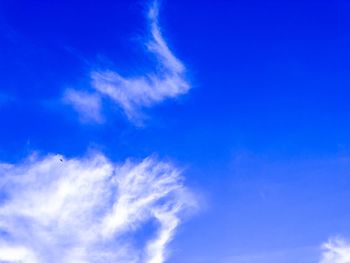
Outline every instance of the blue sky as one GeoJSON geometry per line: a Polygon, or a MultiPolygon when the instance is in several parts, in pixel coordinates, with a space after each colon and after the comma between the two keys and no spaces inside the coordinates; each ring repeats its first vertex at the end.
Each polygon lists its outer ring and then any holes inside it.
{"type": "MultiPolygon", "coordinates": [[[[158,201],[125,213],[130,217],[121,226],[125,228],[116,241],[109,241],[108,247],[128,245],[137,259],[110,257],[120,262],[175,263],[257,263],[274,262],[341,263],[350,262],[349,228],[350,120],[349,88],[350,56],[350,4],[345,1],[180,1],[163,0],[159,9],[146,1],[49,1],[0,1],[0,154],[2,178],[3,206],[28,216],[12,225],[0,225],[0,263],[2,249],[22,249],[28,258],[19,259],[26,263],[54,262],[52,248],[37,250],[26,243],[22,233],[9,231],[34,220],[31,226],[41,225],[46,214],[37,208],[29,216],[19,200],[35,195],[30,189],[45,185],[55,188],[59,182],[80,182],[79,174],[104,174],[103,180],[92,177],[88,184],[98,184],[114,193],[106,178],[116,177],[118,191],[128,197],[132,187],[121,183],[139,173],[142,181],[134,189],[142,200],[143,190],[158,182],[165,193],[158,201]],[[163,230],[169,234],[168,240],[157,247],[164,258],[156,258],[157,253],[143,246],[144,241],[148,244],[163,230]],[[177,222],[175,231],[157,211],[164,209],[163,202],[182,209],[168,209],[165,214],[177,222]],[[23,185],[12,180],[13,175],[22,176],[31,182],[23,185]],[[45,183],[40,181],[41,174],[51,174],[45,183]],[[58,166],[56,157],[63,158],[63,169],[58,166]],[[47,165],[47,172],[40,171],[41,165],[47,165]],[[171,180],[170,184],[162,184],[163,180],[171,180]]],[[[0,219],[7,224],[19,215],[0,208],[0,219]]],[[[100,250],[95,241],[84,245],[77,239],[69,245],[100,250]]],[[[75,255],[59,246],[55,248],[66,256],[66,262],[74,262],[75,255]]],[[[82,213],[94,222],[100,219],[87,208],[82,213]]],[[[97,255],[87,255],[89,262],[106,262],[97,255]]],[[[159,196],[159,188],[150,188],[149,197],[159,196]]],[[[42,191],[36,200],[44,200],[50,192],[42,191]]],[[[55,230],[51,234],[60,242],[61,231],[55,230]]],[[[62,221],[66,232],[75,224],[62,221]]],[[[86,195],[75,198],[88,198],[93,188],[86,188],[86,195]]],[[[79,225],[85,231],[94,223],[79,225]]],[[[106,202],[105,195],[95,200],[106,202]]],[[[126,207],[133,207],[134,203],[127,203],[126,207]]],[[[36,201],[28,207],[37,207],[36,201]]]]}

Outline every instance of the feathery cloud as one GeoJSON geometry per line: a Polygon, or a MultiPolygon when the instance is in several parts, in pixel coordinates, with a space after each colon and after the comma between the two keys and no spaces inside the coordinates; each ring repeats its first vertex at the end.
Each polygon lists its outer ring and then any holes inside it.
{"type": "Polygon", "coordinates": [[[128,162],[118,165],[114,164],[98,153],[87,158],[66,160],[61,156],[48,156],[42,159],[36,158],[17,165],[0,164],[0,188],[2,195],[0,202],[0,262],[43,263],[47,262],[86,263],[118,262],[123,263],[163,263],[166,255],[166,246],[172,238],[185,209],[195,204],[191,195],[184,186],[179,171],[169,163],[160,162],[153,158],[147,158],[139,163],[128,162]],[[153,233],[145,235],[143,244],[136,244],[134,238],[151,221],[157,226],[153,233]]]}
{"type": "Polygon", "coordinates": [[[333,238],[331,239],[322,246],[324,251],[321,258],[320,263],[350,263],[350,243],[345,240],[341,238],[337,237],[338,238],[333,238]]]}
{"type": "MultiPolygon", "coordinates": [[[[121,108],[130,121],[137,123],[142,119],[142,109],[161,102],[169,98],[173,98],[186,93],[191,88],[185,77],[185,66],[170,50],[161,33],[158,21],[158,16],[159,10],[157,2],[154,2],[149,10],[148,17],[150,29],[150,38],[146,44],[147,49],[156,59],[159,65],[158,70],[141,76],[127,77],[123,76],[117,72],[112,70],[102,71],[91,71],[91,78],[92,82],[91,89],[95,92],[94,97],[98,96],[101,98],[110,100],[121,108]]],[[[91,116],[90,120],[96,120],[96,116],[100,116],[101,107],[90,107],[90,98],[83,97],[78,100],[68,100],[82,116],[91,116]],[[83,102],[86,98],[87,102],[83,102]]]]}
{"type": "Polygon", "coordinates": [[[63,98],[66,103],[71,104],[76,111],[80,113],[81,120],[85,122],[94,121],[92,122],[102,123],[103,119],[101,112],[102,105],[101,104],[101,99],[99,95],[71,89],[66,90],[63,98]]]}

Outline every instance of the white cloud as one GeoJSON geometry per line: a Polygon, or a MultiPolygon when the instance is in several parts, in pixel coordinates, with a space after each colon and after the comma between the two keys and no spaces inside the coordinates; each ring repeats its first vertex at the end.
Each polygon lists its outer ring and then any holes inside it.
{"type": "Polygon", "coordinates": [[[322,255],[322,258],[319,263],[350,263],[350,243],[347,241],[341,238],[337,237],[338,238],[333,238],[331,239],[322,246],[324,251],[322,255]]]}
{"type": "Polygon", "coordinates": [[[77,112],[79,112],[82,121],[86,122],[87,121],[91,121],[101,123],[103,119],[101,112],[101,99],[99,95],[91,93],[88,93],[84,91],[80,91],[72,89],[66,90],[63,98],[64,102],[72,105],[77,112]]]}
{"type": "Polygon", "coordinates": [[[139,163],[128,162],[118,165],[114,164],[98,153],[86,158],[66,160],[61,156],[48,156],[41,159],[35,158],[18,165],[0,165],[0,191],[3,195],[0,201],[0,262],[43,263],[51,262],[80,263],[103,263],[107,262],[130,263],[164,263],[166,246],[172,238],[175,230],[185,209],[194,205],[193,198],[183,185],[182,178],[178,170],[168,163],[160,162],[153,158],[148,158],[139,163]],[[145,244],[136,244],[134,238],[149,222],[156,222],[157,228],[153,234],[144,234],[145,244]]]}
{"type": "Polygon", "coordinates": [[[0,258],[2,261],[9,262],[20,262],[33,263],[37,262],[37,260],[29,250],[25,248],[21,247],[13,247],[3,246],[1,247],[0,248],[0,258]]]}
{"type": "MultiPolygon", "coordinates": [[[[187,92],[191,88],[185,78],[185,67],[180,60],[176,58],[169,48],[161,33],[158,22],[158,6],[156,1],[151,7],[149,11],[148,17],[150,28],[150,38],[146,44],[148,51],[156,58],[159,65],[157,71],[141,76],[127,77],[123,76],[117,72],[111,70],[103,71],[91,71],[92,89],[97,93],[99,97],[110,100],[120,107],[131,122],[138,123],[142,118],[142,109],[161,102],[169,98],[174,98],[187,92]]],[[[84,115],[100,115],[101,107],[85,107],[80,100],[70,100],[71,104],[75,105],[75,109],[84,115]]]]}

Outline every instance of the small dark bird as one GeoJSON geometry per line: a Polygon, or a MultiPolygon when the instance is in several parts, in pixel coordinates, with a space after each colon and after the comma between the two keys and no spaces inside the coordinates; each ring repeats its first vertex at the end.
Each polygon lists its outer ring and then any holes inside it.
{"type": "Polygon", "coordinates": [[[61,162],[63,162],[63,159],[60,159],[61,162]]]}

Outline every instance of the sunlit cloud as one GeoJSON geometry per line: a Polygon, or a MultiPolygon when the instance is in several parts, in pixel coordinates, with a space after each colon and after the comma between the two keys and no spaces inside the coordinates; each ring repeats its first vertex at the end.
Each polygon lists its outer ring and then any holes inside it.
{"type": "Polygon", "coordinates": [[[151,157],[137,163],[129,161],[122,164],[114,164],[100,154],[94,154],[89,157],[78,159],[66,159],[62,156],[48,156],[44,158],[33,157],[22,163],[14,165],[4,164],[0,165],[0,191],[2,195],[0,206],[0,262],[45,263],[49,262],[84,263],[116,262],[121,263],[163,263],[167,254],[167,246],[187,209],[196,206],[193,197],[184,186],[179,170],[169,163],[161,162],[151,157]],[[134,240],[151,221],[155,228],[143,235],[141,244],[134,240]]]}
{"type": "MultiPolygon", "coordinates": [[[[174,98],[186,93],[191,88],[185,77],[185,67],[181,61],[173,54],[162,36],[158,21],[158,17],[159,9],[156,1],[150,8],[148,14],[148,19],[150,31],[150,37],[145,44],[149,54],[153,55],[156,59],[157,63],[157,69],[144,75],[128,77],[120,74],[114,70],[93,70],[91,73],[91,85],[90,89],[94,92],[94,98],[97,99],[97,96],[103,100],[107,100],[111,101],[121,109],[129,120],[136,124],[142,122],[142,109],[150,107],[167,99],[174,98]]],[[[79,113],[85,116],[91,116],[90,120],[98,120],[97,116],[101,116],[101,107],[90,107],[90,98],[81,97],[79,100],[71,99],[69,101],[79,113]]]]}
{"type": "Polygon", "coordinates": [[[349,263],[350,261],[350,243],[344,239],[337,237],[338,238],[333,238],[328,241],[328,242],[324,243],[322,247],[324,251],[323,252],[322,257],[319,263],[349,263]]]}

